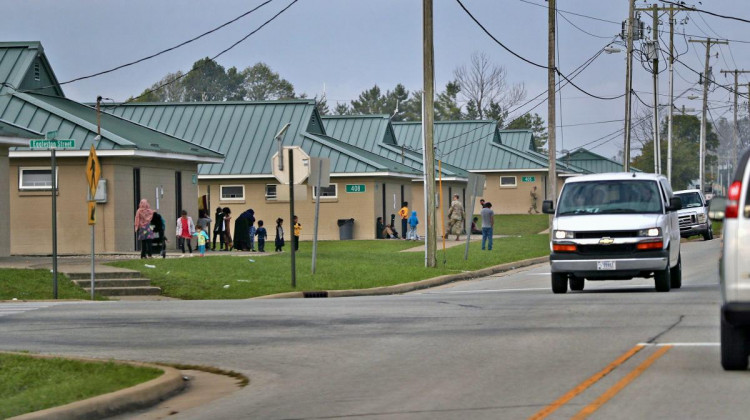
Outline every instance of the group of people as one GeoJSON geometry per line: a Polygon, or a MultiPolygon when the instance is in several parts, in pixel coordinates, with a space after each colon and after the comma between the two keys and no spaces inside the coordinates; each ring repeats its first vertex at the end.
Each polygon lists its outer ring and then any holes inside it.
{"type": "MultiPolygon", "coordinates": [[[[471,227],[471,234],[482,234],[482,250],[487,244],[490,251],[492,248],[492,239],[494,224],[494,212],[491,208],[492,204],[482,199],[480,202],[482,209],[480,213],[482,220],[482,226],[481,230],[477,227],[478,217],[474,217],[471,227]]],[[[452,202],[447,215],[449,220],[446,234],[446,238],[452,235],[456,235],[456,241],[460,240],[460,236],[464,231],[466,216],[464,208],[459,195],[455,194],[452,198],[452,202]]],[[[420,240],[419,235],[417,233],[417,226],[419,222],[416,211],[409,212],[408,206],[408,202],[403,202],[401,208],[398,213],[401,219],[401,238],[407,240],[420,240]]],[[[391,214],[390,224],[385,224],[382,217],[377,217],[376,224],[376,239],[399,239],[399,234],[395,226],[395,214],[391,214]]]]}
{"type": "MultiPolygon", "coordinates": [[[[207,248],[211,244],[211,250],[216,250],[216,243],[218,238],[220,251],[240,250],[245,251],[256,251],[255,242],[257,236],[257,252],[265,252],[265,243],[268,236],[263,220],[256,221],[254,211],[249,209],[242,213],[234,223],[234,238],[232,234],[231,223],[232,218],[231,209],[227,207],[217,207],[213,220],[205,211],[201,210],[196,224],[184,209],[176,222],[176,234],[178,247],[184,255],[186,249],[191,255],[193,251],[192,238],[196,237],[196,245],[201,257],[204,256],[207,248]],[[214,221],[213,240],[209,235],[210,225],[214,221]]],[[[165,247],[167,240],[164,234],[165,230],[164,219],[150,207],[148,200],[142,199],[136,212],[134,225],[137,238],[141,244],[141,258],[152,258],[154,241],[159,242],[161,256],[165,257],[165,247]]],[[[275,252],[282,252],[285,244],[284,237],[283,218],[276,218],[275,252]]],[[[293,221],[293,235],[292,239],[295,250],[299,250],[299,238],[302,228],[295,214],[293,221]]]]}

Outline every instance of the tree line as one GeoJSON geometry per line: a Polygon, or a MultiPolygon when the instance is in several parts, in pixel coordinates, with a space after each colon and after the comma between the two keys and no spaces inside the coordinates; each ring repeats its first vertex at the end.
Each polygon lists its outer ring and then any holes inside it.
{"type": "MultiPolygon", "coordinates": [[[[466,65],[458,66],[453,73],[453,77],[435,97],[435,120],[440,121],[492,119],[497,122],[499,129],[529,129],[533,131],[538,151],[544,151],[547,141],[546,122],[537,114],[526,113],[509,121],[511,109],[527,98],[523,83],[512,84],[508,82],[505,68],[492,63],[484,53],[475,53],[466,65]]],[[[128,101],[145,102],[236,101],[254,101],[307,98],[308,94],[295,92],[293,84],[271,69],[266,63],[260,62],[241,70],[234,66],[226,69],[215,61],[207,57],[195,62],[189,72],[170,73],[135,97],[130,97],[128,101]]],[[[392,121],[420,121],[422,112],[422,90],[409,91],[403,84],[399,83],[392,89],[382,90],[377,84],[361,92],[356,99],[329,106],[325,96],[315,97],[317,109],[321,115],[353,115],[388,114],[392,121]]]]}

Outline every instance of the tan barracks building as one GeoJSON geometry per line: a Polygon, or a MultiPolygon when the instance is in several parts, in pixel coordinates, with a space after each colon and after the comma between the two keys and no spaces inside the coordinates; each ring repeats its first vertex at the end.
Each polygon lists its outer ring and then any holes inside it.
{"type": "Polygon", "coordinates": [[[85,175],[85,164],[91,144],[96,147],[102,169],[102,178],[97,195],[96,252],[130,252],[136,249],[133,221],[136,208],[141,198],[146,198],[167,221],[174,220],[181,208],[196,214],[198,189],[196,176],[199,163],[222,162],[221,154],[108,114],[101,114],[101,139],[97,141],[97,114],[95,109],[65,98],[39,42],[21,43],[0,43],[0,80],[4,83],[0,89],[0,133],[23,132],[23,138],[44,138],[47,132],[56,130],[58,139],[69,139],[75,142],[75,148],[58,150],[56,174],[52,174],[50,150],[32,150],[27,147],[15,147],[8,150],[7,181],[2,183],[5,159],[0,149],[0,182],[9,189],[0,188],[0,195],[7,194],[10,199],[1,201],[9,208],[10,254],[50,254],[52,249],[51,229],[52,219],[51,194],[53,176],[57,181],[57,207],[58,251],[62,254],[82,254],[90,252],[90,229],[87,215],[88,185],[85,175]]]}

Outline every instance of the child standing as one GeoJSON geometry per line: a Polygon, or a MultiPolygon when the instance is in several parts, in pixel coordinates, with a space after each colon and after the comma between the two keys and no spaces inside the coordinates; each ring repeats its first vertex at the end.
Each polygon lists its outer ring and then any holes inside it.
{"type": "Polygon", "coordinates": [[[298,221],[298,217],[294,214],[293,221],[293,242],[294,250],[298,252],[299,246],[299,239],[301,232],[301,225],[298,221]]]}
{"type": "Polygon", "coordinates": [[[417,211],[412,211],[411,215],[408,220],[409,226],[409,230],[407,236],[407,240],[417,240],[419,239],[416,228],[418,224],[417,211]]]}
{"type": "Polygon", "coordinates": [[[255,236],[257,232],[257,230],[254,223],[255,223],[253,218],[250,222],[249,233],[249,243],[250,251],[255,252],[255,236]]]}
{"type": "Polygon", "coordinates": [[[284,219],[277,218],[276,223],[275,250],[277,252],[282,252],[282,249],[285,244],[284,241],[284,233],[282,224],[284,219]]]}
{"type": "Polygon", "coordinates": [[[197,237],[197,247],[201,257],[204,257],[206,248],[206,243],[210,240],[208,234],[204,231],[202,225],[196,226],[196,232],[192,235],[197,237]]]}
{"type": "Polygon", "coordinates": [[[265,228],[264,229],[264,224],[262,220],[258,220],[258,227],[256,230],[256,234],[258,237],[258,252],[265,252],[264,248],[265,246],[265,241],[267,237],[267,232],[265,228]]]}

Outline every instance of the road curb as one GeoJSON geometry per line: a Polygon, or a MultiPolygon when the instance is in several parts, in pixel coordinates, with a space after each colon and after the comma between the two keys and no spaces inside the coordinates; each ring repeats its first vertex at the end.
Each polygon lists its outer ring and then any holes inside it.
{"type": "Polygon", "coordinates": [[[276,299],[305,298],[307,293],[311,297],[343,297],[366,296],[401,294],[423,289],[435,287],[458,281],[467,280],[488,276],[520,268],[543,263],[549,261],[549,256],[540,257],[502,264],[478,270],[456,274],[444,275],[414,282],[388,286],[364,289],[357,289],[339,290],[308,292],[289,292],[257,297],[252,299],[276,299]]]}
{"type": "MultiPolygon", "coordinates": [[[[9,420],[71,420],[97,418],[104,418],[129,411],[151,406],[183,390],[186,385],[181,373],[176,369],[166,366],[145,363],[126,361],[113,361],[117,363],[143,367],[150,367],[162,370],[164,374],[152,380],[131,387],[60,406],[33,412],[10,418],[9,420]]],[[[42,355],[12,352],[2,352],[6,354],[14,354],[38,358],[58,358],[99,363],[110,362],[108,360],[51,355],[42,355]]]]}

